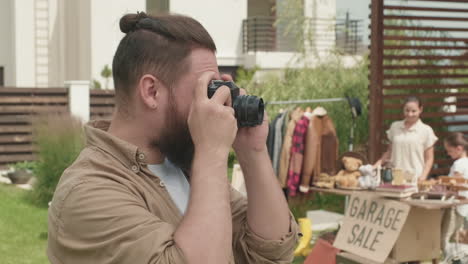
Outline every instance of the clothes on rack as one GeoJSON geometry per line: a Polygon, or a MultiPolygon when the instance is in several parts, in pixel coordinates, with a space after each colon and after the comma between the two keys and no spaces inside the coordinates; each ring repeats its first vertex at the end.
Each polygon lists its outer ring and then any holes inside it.
{"type": "Polygon", "coordinates": [[[283,139],[283,145],[281,151],[279,163],[279,169],[277,174],[280,184],[282,188],[286,188],[287,186],[288,171],[289,167],[290,158],[292,142],[293,135],[297,121],[299,121],[302,116],[304,112],[301,108],[296,108],[294,111],[290,112],[290,120],[287,125],[286,133],[283,139]]]}
{"type": "Polygon", "coordinates": [[[281,113],[279,118],[275,124],[274,141],[273,162],[273,167],[276,174],[278,173],[279,163],[280,154],[282,149],[283,133],[283,125],[285,118],[285,116],[289,113],[286,111],[282,113],[281,113]]]}
{"type": "Polygon", "coordinates": [[[336,174],[336,161],[338,158],[338,140],[333,122],[323,107],[318,107],[311,111],[305,111],[298,107],[294,110],[279,114],[275,117],[270,125],[270,129],[267,146],[270,154],[272,153],[272,162],[280,184],[282,188],[287,188],[289,196],[295,196],[298,192],[307,193],[313,182],[314,177],[318,177],[319,173],[326,173],[330,175],[336,174]],[[278,130],[282,126],[283,130],[278,130]],[[271,140],[272,136],[276,140],[271,140]],[[279,155],[279,159],[274,159],[279,155]]]}
{"type": "Polygon", "coordinates": [[[267,147],[269,156],[271,161],[273,162],[274,145],[275,137],[276,125],[275,125],[278,120],[280,116],[280,114],[279,114],[270,122],[269,127],[269,133],[267,137],[267,147]]]}
{"type": "Polygon", "coordinates": [[[303,162],[303,157],[305,145],[305,139],[309,123],[309,119],[306,115],[307,111],[302,117],[296,124],[293,136],[292,143],[290,158],[288,173],[288,192],[290,196],[295,196],[297,192],[297,189],[299,186],[303,162]]]}
{"type": "Polygon", "coordinates": [[[307,133],[306,142],[306,146],[304,156],[305,162],[303,167],[301,180],[300,191],[306,193],[309,191],[309,187],[312,185],[314,178],[318,177],[321,173],[326,173],[329,175],[334,175],[337,173],[336,162],[338,159],[338,150],[339,144],[334,124],[331,119],[325,111],[318,114],[313,112],[307,133]]]}

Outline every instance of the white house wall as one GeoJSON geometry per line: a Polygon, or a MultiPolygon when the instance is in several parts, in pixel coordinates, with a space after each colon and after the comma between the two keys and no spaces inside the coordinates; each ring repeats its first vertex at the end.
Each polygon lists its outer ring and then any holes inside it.
{"type": "Polygon", "coordinates": [[[336,4],[336,0],[305,0],[305,6],[304,13],[306,17],[310,17],[315,20],[312,24],[312,34],[313,32],[312,40],[312,44],[316,49],[320,57],[327,56],[328,52],[335,47],[335,38],[336,4]]]}
{"type": "MultiPolygon", "coordinates": [[[[101,77],[101,72],[105,65],[112,67],[112,60],[119,43],[124,35],[120,30],[119,25],[119,20],[124,14],[137,12],[138,11],[146,11],[146,0],[115,0],[111,1],[103,0],[91,0],[91,13],[90,17],[91,21],[91,75],[91,79],[95,79],[99,81],[104,89],[105,83],[105,79],[101,77]]],[[[113,87],[112,77],[109,81],[109,87],[113,87]]]]}
{"type": "MultiPolygon", "coordinates": [[[[125,14],[146,10],[146,0],[48,0],[49,28],[48,78],[49,86],[63,86],[66,80],[97,80],[104,86],[106,81],[99,75],[105,65],[111,66],[114,53],[123,35],[119,28],[119,19],[125,14]]],[[[242,21],[248,17],[249,0],[199,0],[195,1],[179,0],[170,0],[170,12],[187,15],[196,19],[206,28],[213,38],[218,48],[217,58],[220,66],[258,66],[269,69],[283,68],[289,64],[292,53],[271,52],[255,54],[242,54],[242,21]]],[[[4,67],[6,85],[11,86],[33,87],[37,85],[35,64],[35,25],[34,0],[0,0],[0,34],[5,37],[0,39],[0,66],[4,67]]],[[[305,0],[305,16],[334,20],[336,13],[336,0],[305,0]]],[[[251,14],[269,14],[268,3],[273,3],[277,0],[264,0],[260,1],[250,0],[251,14]]],[[[315,28],[322,33],[315,36],[325,36],[322,29],[315,28]]],[[[334,37],[334,30],[329,28],[330,36],[334,37]]],[[[108,86],[113,87],[111,78],[108,86]]],[[[330,46],[334,45],[333,37],[330,46]]]]}
{"type": "Polygon", "coordinates": [[[20,1],[14,1],[12,13],[13,15],[12,23],[10,23],[14,29],[15,50],[12,50],[15,62],[14,69],[14,76],[15,81],[14,85],[20,87],[35,87],[35,81],[35,34],[33,24],[34,26],[34,0],[24,0],[20,1]]]}
{"type": "Polygon", "coordinates": [[[62,86],[65,81],[65,47],[66,49],[64,33],[65,27],[65,22],[64,5],[63,0],[49,0],[49,86],[62,86]]]}
{"type": "Polygon", "coordinates": [[[14,86],[16,80],[15,76],[16,70],[15,72],[14,49],[15,42],[14,38],[15,36],[12,23],[14,16],[13,12],[14,4],[14,0],[0,0],[0,36],[2,36],[0,39],[0,67],[4,67],[4,82],[5,86],[14,86]]]}
{"type": "Polygon", "coordinates": [[[89,80],[91,70],[90,68],[91,56],[90,52],[92,48],[90,41],[90,33],[91,23],[89,13],[90,15],[90,4],[91,0],[87,0],[73,1],[63,0],[65,3],[65,41],[66,45],[65,50],[65,80],[89,80]]]}
{"type": "Polygon", "coordinates": [[[247,0],[199,0],[195,1],[179,0],[170,0],[170,12],[187,15],[196,19],[206,28],[216,43],[218,52],[217,54],[218,64],[222,66],[235,66],[242,63],[242,21],[247,18],[247,0]]]}

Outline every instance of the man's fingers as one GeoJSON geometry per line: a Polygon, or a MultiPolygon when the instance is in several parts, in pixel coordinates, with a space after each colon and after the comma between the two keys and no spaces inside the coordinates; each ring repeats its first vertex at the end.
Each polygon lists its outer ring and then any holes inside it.
{"type": "Polygon", "coordinates": [[[246,95],[247,93],[245,89],[241,88],[240,89],[240,95],[246,95]]]}
{"type": "Polygon", "coordinates": [[[225,81],[233,81],[233,79],[231,75],[227,74],[222,74],[221,77],[222,80],[225,81]]]}
{"type": "Polygon", "coordinates": [[[210,71],[211,72],[205,72],[199,77],[197,85],[194,91],[194,99],[197,100],[201,100],[206,99],[208,98],[207,89],[209,83],[214,77],[215,73],[210,71]]]}
{"type": "Polygon", "coordinates": [[[231,95],[230,90],[227,86],[222,86],[218,88],[214,94],[211,99],[212,100],[218,103],[218,104],[230,106],[232,105],[231,99],[231,95]]]}
{"type": "Polygon", "coordinates": [[[235,112],[234,108],[230,107],[226,109],[228,110],[227,111],[234,116],[235,116],[235,112]]]}
{"type": "Polygon", "coordinates": [[[267,123],[269,119],[268,116],[267,112],[268,111],[264,110],[264,116],[263,114],[264,118],[263,117],[264,120],[262,121],[267,121],[267,123]]]}

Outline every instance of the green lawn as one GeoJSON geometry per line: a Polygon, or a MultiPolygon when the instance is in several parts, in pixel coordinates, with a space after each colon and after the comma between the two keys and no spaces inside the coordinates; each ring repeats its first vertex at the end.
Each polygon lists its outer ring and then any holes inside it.
{"type": "MultiPolygon", "coordinates": [[[[0,184],[0,251],[2,264],[47,264],[49,263],[45,253],[47,241],[47,209],[36,207],[26,200],[27,191],[22,190],[12,186],[0,184]]],[[[298,264],[303,263],[304,258],[296,258],[293,264],[298,264]]]]}
{"type": "Polygon", "coordinates": [[[47,241],[47,209],[35,207],[25,199],[26,191],[7,185],[0,184],[0,256],[2,264],[44,264],[49,263],[45,253],[47,241]]]}

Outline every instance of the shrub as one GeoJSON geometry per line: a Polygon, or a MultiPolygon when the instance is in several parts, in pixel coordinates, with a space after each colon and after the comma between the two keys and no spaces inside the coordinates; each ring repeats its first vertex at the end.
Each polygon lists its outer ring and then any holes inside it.
{"type": "MultiPolygon", "coordinates": [[[[357,118],[357,125],[355,133],[355,145],[363,145],[367,142],[368,134],[368,77],[367,60],[359,61],[354,67],[344,67],[340,57],[338,56],[331,56],[329,60],[313,68],[287,69],[283,70],[281,75],[273,74],[261,82],[252,82],[246,87],[250,93],[262,97],[266,102],[273,101],[315,99],[344,97],[346,95],[359,98],[362,104],[362,115],[357,118]]],[[[277,115],[280,109],[292,109],[299,106],[305,109],[308,106],[315,107],[320,105],[324,107],[334,122],[340,142],[340,152],[346,151],[352,123],[351,113],[347,101],[329,103],[313,104],[267,105],[266,109],[271,120],[277,115]]]]}
{"type": "Polygon", "coordinates": [[[36,173],[37,169],[38,162],[34,161],[21,161],[23,162],[19,162],[9,165],[9,167],[15,170],[26,170],[33,173],[36,173]]]}
{"type": "Polygon", "coordinates": [[[37,181],[31,194],[34,202],[44,206],[51,200],[55,189],[62,173],[76,158],[84,145],[84,137],[81,122],[67,114],[50,114],[46,116],[41,116],[36,119],[33,124],[33,132],[34,140],[38,147],[38,162],[36,170],[37,181]]]}

